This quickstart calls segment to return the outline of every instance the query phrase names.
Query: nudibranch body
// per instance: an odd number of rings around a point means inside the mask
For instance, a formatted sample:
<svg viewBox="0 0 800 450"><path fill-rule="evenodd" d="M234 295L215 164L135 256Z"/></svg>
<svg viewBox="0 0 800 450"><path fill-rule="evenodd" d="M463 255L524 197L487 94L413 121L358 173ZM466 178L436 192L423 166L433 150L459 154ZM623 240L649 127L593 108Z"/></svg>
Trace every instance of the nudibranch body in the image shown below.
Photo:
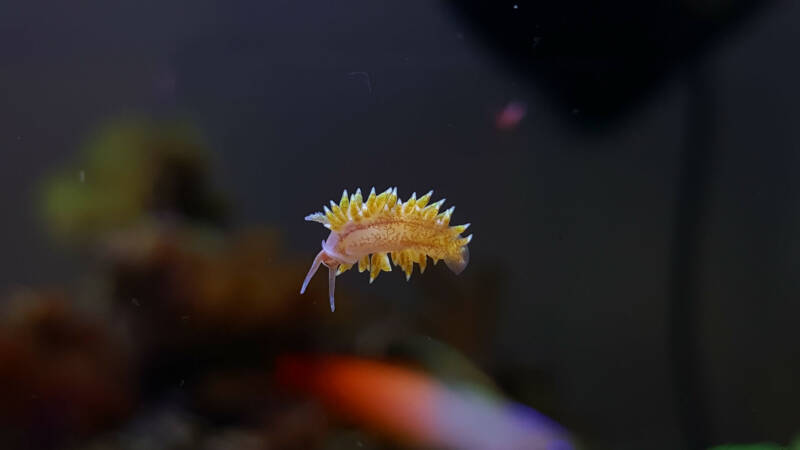
<svg viewBox="0 0 800 450"><path fill-rule="evenodd" d="M461 273L468 264L469 256L467 245L472 240L472 235L461 237L469 225L448 226L454 207L439 214L444 199L428 205L433 191L417 199L415 192L405 203L398 199L397 188L390 188L377 196L373 187L365 202L359 189L351 197L344 191L339 204L331 202L331 208L324 207L324 211L309 215L304 219L321 223L332 232L322 244L322 249L317 255L302 285L301 294L305 292L309 282L322 263L329 268L329 292L331 311L335 310L334 295L335 277L357 264L359 272L370 270L370 283L383 271L391 271L389 254L394 265L401 267L409 280L415 263L420 266L420 274L425 271L428 256L435 264L442 259L455 274Z"/></svg>

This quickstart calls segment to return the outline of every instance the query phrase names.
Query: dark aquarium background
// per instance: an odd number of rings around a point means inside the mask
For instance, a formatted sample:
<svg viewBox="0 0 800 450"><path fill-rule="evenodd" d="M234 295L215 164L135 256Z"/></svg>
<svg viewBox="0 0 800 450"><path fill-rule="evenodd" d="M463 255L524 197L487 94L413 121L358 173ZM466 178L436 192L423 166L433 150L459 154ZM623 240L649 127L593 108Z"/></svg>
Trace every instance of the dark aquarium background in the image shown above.
<svg viewBox="0 0 800 450"><path fill-rule="evenodd" d="M800 107L800 3L786 0L439 1L112 1L34 2L6 0L0 4L0 359L0 448L42 450L481 449L800 449ZM457 277L441 263L406 281L398 267L368 284L368 275L351 270L337 278L337 312L329 311L325 275L318 274L302 297L299 287L328 230L302 219L348 191L397 187L402 200L429 190L455 207L453 224L471 223L470 265Z"/></svg>

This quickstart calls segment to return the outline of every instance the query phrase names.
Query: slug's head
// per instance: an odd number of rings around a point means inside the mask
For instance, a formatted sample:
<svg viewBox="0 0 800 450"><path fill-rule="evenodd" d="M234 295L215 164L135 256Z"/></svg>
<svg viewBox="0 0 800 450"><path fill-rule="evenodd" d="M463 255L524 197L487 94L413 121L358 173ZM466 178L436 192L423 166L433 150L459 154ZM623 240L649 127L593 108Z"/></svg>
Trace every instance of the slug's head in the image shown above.
<svg viewBox="0 0 800 450"><path fill-rule="evenodd" d="M332 313L335 309L334 293L335 287L335 279L339 265L342 264L337 258L329 253L326 249L326 242L322 241L322 249L316 256L309 271L306 276L300 291L301 295L304 293L310 281L322 263L328 268L329 274L329 298Z"/></svg>

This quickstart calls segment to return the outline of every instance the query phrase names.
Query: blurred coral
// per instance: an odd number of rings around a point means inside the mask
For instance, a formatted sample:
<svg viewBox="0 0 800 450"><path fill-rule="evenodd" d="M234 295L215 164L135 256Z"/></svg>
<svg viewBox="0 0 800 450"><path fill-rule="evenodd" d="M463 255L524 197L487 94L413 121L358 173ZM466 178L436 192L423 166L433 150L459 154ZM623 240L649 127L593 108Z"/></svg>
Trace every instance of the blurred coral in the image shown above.
<svg viewBox="0 0 800 450"><path fill-rule="evenodd" d="M174 408L161 408L145 411L140 418L131 421L124 427L76 446L74 450L182 450L186 449L211 450L305 450L323 447L322 439L326 430L324 416L317 408L307 404L289 405L281 416L250 424L224 425L211 423L199 416Z"/></svg>
<svg viewBox="0 0 800 450"><path fill-rule="evenodd" d="M94 135L83 150L82 158L69 168L59 171L44 182L41 194L41 210L45 223L54 236L68 240L80 240L93 239L107 232L133 225L150 215L173 215L197 221L218 224L225 220L226 209L219 195L210 186L208 153L197 133L187 126L179 123L157 123L142 119L130 119L111 122Z"/></svg>
<svg viewBox="0 0 800 450"><path fill-rule="evenodd" d="M247 335L286 328L299 329L302 322L310 321L328 323L342 322L343 318L332 316L324 310L313 305L314 298L325 297L313 290L311 298L301 298L297 289L298 277L302 275L305 261L295 259L285 252L278 234L270 229L252 229L230 234L226 234L207 229L174 229L150 227L130 232L132 242L139 242L125 250L121 244L115 247L110 263L113 268L113 294L121 306L133 309L138 317L146 316L149 321L176 326L188 322L194 330L221 331L235 335ZM177 329L160 330L169 333Z"/></svg>
<svg viewBox="0 0 800 450"><path fill-rule="evenodd" d="M130 413L133 407L134 389L130 375L132 371L129 353L119 338L103 325L72 308L67 300L58 293L39 291L35 292L21 292L4 301L0 329L0 421L6 425L0 437L1 448L63 448L63 443L75 438L85 437L118 423Z"/></svg>
<svg viewBox="0 0 800 450"><path fill-rule="evenodd" d="M185 248L183 254L173 254L176 258L170 291L188 312L196 316L197 320L209 325L227 326L239 329L269 326L283 320L301 305L308 305L308 301L299 297L297 287L297 274L302 273L301 264L290 259L282 249L276 233L266 230L255 230L233 235L223 248L208 253Z"/></svg>

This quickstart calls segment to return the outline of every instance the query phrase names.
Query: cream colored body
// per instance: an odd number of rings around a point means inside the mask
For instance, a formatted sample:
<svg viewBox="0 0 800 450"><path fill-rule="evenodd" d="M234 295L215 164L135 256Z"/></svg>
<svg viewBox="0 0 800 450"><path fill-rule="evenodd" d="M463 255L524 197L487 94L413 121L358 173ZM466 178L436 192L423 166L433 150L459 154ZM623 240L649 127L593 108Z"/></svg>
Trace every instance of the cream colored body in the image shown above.
<svg viewBox="0 0 800 450"><path fill-rule="evenodd" d="M449 227L431 223L418 223L414 221L388 220L362 226L355 223L338 233L332 231L324 247L332 248L336 253L346 256L342 263L353 264L368 254L398 252L408 250L425 254L435 259L444 259L458 256L459 247L451 235Z"/></svg>

